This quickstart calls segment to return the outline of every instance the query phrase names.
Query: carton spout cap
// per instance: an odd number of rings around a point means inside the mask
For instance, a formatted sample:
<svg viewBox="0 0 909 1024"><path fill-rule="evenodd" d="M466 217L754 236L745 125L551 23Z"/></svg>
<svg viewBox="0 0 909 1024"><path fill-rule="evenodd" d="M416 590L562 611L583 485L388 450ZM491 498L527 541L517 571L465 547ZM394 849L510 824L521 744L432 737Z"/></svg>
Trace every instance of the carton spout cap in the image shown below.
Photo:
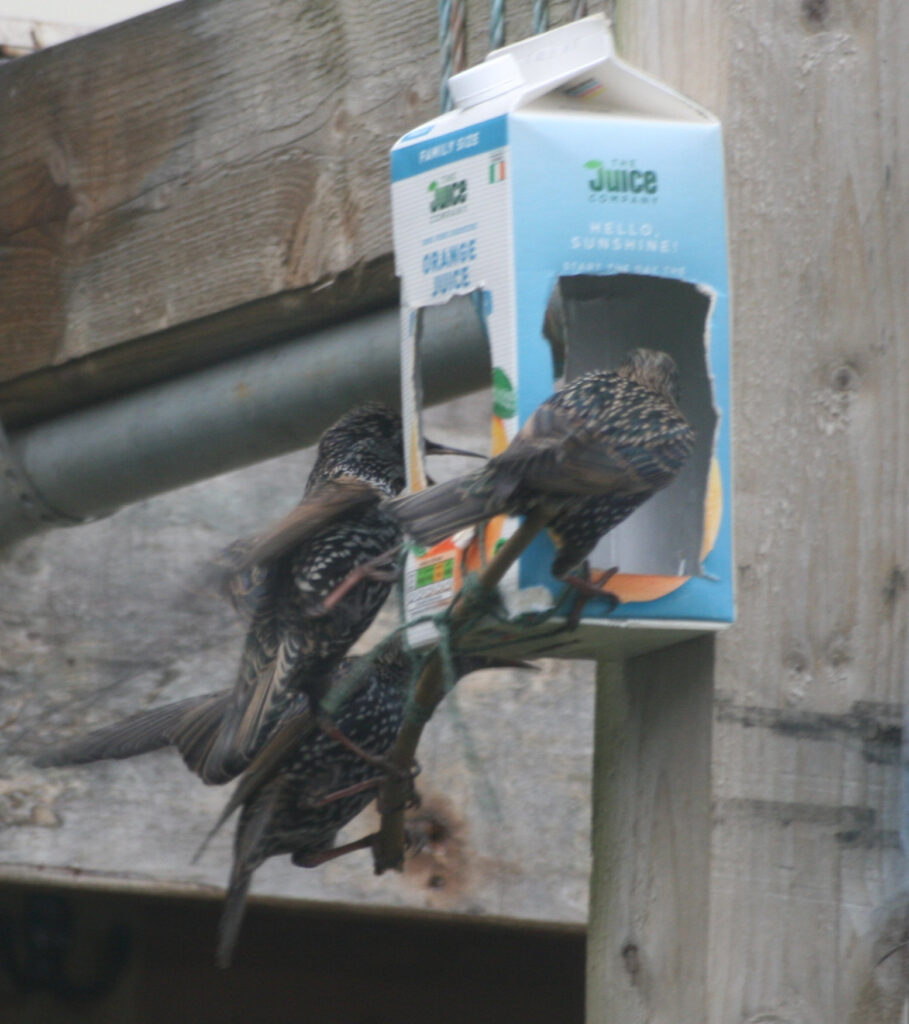
<svg viewBox="0 0 909 1024"><path fill-rule="evenodd" d="M456 107L464 109L500 96L525 84L518 62L512 54L503 54L452 76L449 80L449 88Z"/></svg>
<svg viewBox="0 0 909 1024"><path fill-rule="evenodd" d="M464 109L520 89L520 103L525 103L614 58L615 54L608 20L601 14L595 14L491 52L483 63L452 76L449 80L449 87L456 106Z"/></svg>

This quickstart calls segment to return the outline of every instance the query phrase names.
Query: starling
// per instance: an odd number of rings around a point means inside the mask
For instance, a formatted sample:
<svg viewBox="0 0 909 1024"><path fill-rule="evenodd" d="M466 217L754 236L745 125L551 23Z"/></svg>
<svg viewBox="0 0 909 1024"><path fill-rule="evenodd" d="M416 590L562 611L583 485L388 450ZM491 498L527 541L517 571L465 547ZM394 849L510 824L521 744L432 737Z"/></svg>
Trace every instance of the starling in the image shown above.
<svg viewBox="0 0 909 1024"><path fill-rule="evenodd" d="M39 756L37 763L45 765L82 763L103 758L125 758L170 744L177 747L188 766L207 783L224 783L242 772L265 743L276 724L302 694L317 702L342 658L372 622L388 595L394 577L392 557L402 538L397 521L379 506L382 499L398 494L405 484L401 417L397 413L371 402L345 415L323 434L301 503L273 529L257 539L236 542L224 556L218 570L223 589L250 623L233 690L189 699L137 715ZM346 584L343 598L327 608L328 598ZM426 451L442 453L457 451L429 442ZM354 586L349 585L352 573L360 569Z"/></svg>
<svg viewBox="0 0 909 1024"><path fill-rule="evenodd" d="M483 469L409 496L388 500L382 505L416 542L428 545L499 514L524 515L541 505L549 515L548 527L558 548L551 568L555 578L564 578L584 561L602 536L617 525L650 496L673 480L693 448L695 435L678 407L678 370L672 358L661 350L632 349L617 371L591 371L569 382L535 410L504 452L488 461Z"/></svg>
<svg viewBox="0 0 909 1024"><path fill-rule="evenodd" d="M297 748L286 759L280 770L242 804L234 841L234 858L219 930L218 963L227 967L239 931L252 874L267 858L288 853L296 866L313 867L342 853L371 846L372 836L334 849L336 834L371 802L384 775L382 759L390 751L402 722L413 673L412 655L398 639L376 657L357 690L341 707L334 722L345 739L358 747L362 754L315 728L301 738ZM525 663L471 655L454 657L454 670L459 677L483 668L528 667ZM334 672L331 685L337 686L350 671L362 668L363 658L345 658ZM288 712L288 717L299 715L302 704Z"/></svg>

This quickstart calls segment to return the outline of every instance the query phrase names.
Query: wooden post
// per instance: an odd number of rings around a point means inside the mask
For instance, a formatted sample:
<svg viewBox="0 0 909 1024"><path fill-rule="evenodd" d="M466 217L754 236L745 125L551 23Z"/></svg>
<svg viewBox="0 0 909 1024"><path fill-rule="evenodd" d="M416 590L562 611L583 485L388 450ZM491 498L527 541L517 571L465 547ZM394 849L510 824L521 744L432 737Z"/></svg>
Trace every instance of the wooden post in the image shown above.
<svg viewBox="0 0 909 1024"><path fill-rule="evenodd" d="M703 640L630 664L622 682L601 671L588 1007L590 1022L894 1024L905 1019L909 965L904 858L899 846L900 738L909 646L906 591L909 578L909 254L909 110L901 99L909 88L909 8L898 0L872 0L859 6L827 0L745 5L708 0L618 2L616 12L619 49L623 56L677 87L723 117L726 138L734 293L734 421L738 624L716 640L715 660Z"/></svg>
<svg viewBox="0 0 909 1024"><path fill-rule="evenodd" d="M602 662L598 676L594 777L594 870L592 879L588 957L588 1001L592 1021L629 1024L650 1019L685 1024L705 1020L706 1001L710 830L710 727L714 639L706 636L622 663Z"/></svg>

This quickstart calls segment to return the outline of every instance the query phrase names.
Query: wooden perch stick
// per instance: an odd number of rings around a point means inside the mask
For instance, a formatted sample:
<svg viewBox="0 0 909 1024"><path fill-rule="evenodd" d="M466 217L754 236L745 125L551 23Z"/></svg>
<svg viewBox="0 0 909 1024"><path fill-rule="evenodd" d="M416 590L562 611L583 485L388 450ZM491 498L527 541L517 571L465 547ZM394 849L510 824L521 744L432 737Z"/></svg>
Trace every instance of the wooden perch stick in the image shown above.
<svg viewBox="0 0 909 1024"><path fill-rule="evenodd" d="M405 843L404 822L405 805L410 792L409 775L424 726L444 695L444 675L441 653L436 645L417 682L412 700L419 713L405 719L387 759L401 773L387 778L380 788L378 805L382 813L381 826L373 845L374 868L378 875L389 869L402 870ZM537 508L529 515L511 538L503 545L480 575L478 583L481 591L491 595L506 572L544 526L550 517L545 509ZM456 600L451 616L452 633L475 612L477 602L462 591Z"/></svg>

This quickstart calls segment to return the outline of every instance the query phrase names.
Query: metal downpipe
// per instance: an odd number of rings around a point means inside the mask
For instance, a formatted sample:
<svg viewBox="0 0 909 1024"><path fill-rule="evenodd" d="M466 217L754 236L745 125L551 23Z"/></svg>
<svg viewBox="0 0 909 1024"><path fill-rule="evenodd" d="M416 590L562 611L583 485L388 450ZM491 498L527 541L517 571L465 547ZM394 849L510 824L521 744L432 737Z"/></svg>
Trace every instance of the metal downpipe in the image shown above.
<svg viewBox="0 0 909 1024"><path fill-rule="evenodd" d="M351 406L370 399L397 406L400 400L400 315L396 308L332 326L316 333L24 428L9 435L6 472L0 473L0 546L55 526L101 517L128 503L313 444L325 428ZM424 398L429 403L438 403L490 385L490 354L483 325L470 298L460 298L427 312L421 344Z"/></svg>

